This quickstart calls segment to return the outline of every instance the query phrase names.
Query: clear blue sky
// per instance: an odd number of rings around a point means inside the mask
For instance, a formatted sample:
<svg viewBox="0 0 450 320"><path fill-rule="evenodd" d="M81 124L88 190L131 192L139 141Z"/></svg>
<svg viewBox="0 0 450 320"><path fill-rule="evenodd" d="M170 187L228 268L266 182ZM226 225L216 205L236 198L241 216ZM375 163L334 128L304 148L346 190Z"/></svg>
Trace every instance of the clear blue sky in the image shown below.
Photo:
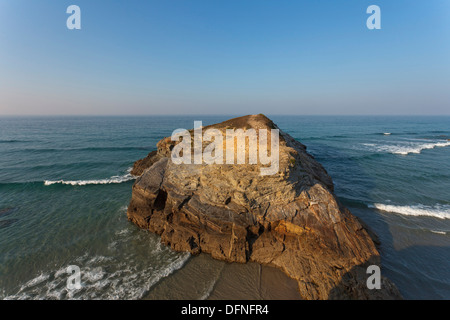
<svg viewBox="0 0 450 320"><path fill-rule="evenodd" d="M0 0L0 114L109 114L245 114L256 113L281 114L450 114L450 0L409 1L405 0L309 0L305 1L273 0L119 0L112 1L88 0ZM366 9L372 3L381 7L382 30L366 29ZM80 5L82 30L66 29L66 8L72 4Z"/></svg>

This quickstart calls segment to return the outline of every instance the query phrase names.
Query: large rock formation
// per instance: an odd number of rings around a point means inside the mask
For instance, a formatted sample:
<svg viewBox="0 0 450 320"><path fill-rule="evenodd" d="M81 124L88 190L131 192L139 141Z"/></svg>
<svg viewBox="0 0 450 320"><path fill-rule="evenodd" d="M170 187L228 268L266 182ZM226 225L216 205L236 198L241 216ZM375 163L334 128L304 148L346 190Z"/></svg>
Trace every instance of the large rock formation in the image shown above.
<svg viewBox="0 0 450 320"><path fill-rule="evenodd" d="M130 221L161 236L161 241L176 251L188 251L194 254L205 252L220 260L243 263L250 261L277 266L298 282L299 293L306 299L359 299L400 298L398 291L386 278L382 278L381 289L368 290L366 284L368 275L366 269L368 265L380 265L380 257L367 228L343 206L339 202L333 193L333 183L326 171L306 150L305 146L280 130L279 163L278 173L271 175L260 175L261 164L175 164L171 159L171 151L178 142L171 141L170 137L162 139L157 145L157 151L150 153L146 159L136 161L133 174L141 174L133 186L132 197L127 214ZM214 128L224 132L229 128L278 129L274 123L263 115L252 115L233 119L203 128L203 132L207 129Z"/></svg>

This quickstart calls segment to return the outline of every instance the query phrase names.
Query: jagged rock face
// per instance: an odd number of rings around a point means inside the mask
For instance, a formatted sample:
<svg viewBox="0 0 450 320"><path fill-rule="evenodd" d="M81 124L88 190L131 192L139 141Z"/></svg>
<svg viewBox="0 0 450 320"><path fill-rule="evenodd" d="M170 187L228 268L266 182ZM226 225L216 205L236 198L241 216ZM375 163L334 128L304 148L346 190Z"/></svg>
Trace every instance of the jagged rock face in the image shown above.
<svg viewBox="0 0 450 320"><path fill-rule="evenodd" d="M333 183L326 171L306 150L305 146L280 130L279 169L278 174L262 176L260 172L261 164L174 164L170 157L170 152L176 143L168 138L162 139L157 146L157 152L151 152L147 158L137 161L133 173L141 175L133 186L132 197L127 214L130 221L161 236L161 241L176 251L188 251L194 254L205 252L217 259L243 263L250 261L277 266L298 283L300 293L304 299L358 299L401 298L393 283L383 277L381 290L369 290L366 286L367 277L366 268L372 264L380 265L379 254L367 230L347 209L340 205L333 193ZM262 115L252 115L229 120L203 129L215 128L223 131L228 128L261 129L277 128L272 121Z"/></svg>

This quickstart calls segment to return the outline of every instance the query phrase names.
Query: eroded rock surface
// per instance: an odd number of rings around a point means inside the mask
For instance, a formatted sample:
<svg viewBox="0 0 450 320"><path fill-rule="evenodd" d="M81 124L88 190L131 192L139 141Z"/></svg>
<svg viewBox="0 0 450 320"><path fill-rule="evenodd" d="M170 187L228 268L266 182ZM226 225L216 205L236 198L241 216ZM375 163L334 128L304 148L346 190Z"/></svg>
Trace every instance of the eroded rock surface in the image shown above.
<svg viewBox="0 0 450 320"><path fill-rule="evenodd" d="M217 259L243 263L250 261L272 265L280 268L289 276L297 281L301 296L306 299L391 299L400 298L399 292L389 280L382 278L382 290L368 290L366 284L367 278L366 269L368 265L380 265L380 257L373 240L361 222L339 203L333 192L333 182L323 167L307 152L305 146L280 130L280 162L278 174L264 176L260 174L260 164L231 165L227 164L174 164L169 155L176 143L169 138L162 139L157 145L157 150L149 154L147 158L137 161L132 172L141 175L133 186L132 197L127 214L130 221L161 236L161 241L176 251L188 251L194 254L205 252ZM224 131L231 128L256 129L272 129L278 127L264 115L252 115L229 120L203 129L214 128Z"/></svg>

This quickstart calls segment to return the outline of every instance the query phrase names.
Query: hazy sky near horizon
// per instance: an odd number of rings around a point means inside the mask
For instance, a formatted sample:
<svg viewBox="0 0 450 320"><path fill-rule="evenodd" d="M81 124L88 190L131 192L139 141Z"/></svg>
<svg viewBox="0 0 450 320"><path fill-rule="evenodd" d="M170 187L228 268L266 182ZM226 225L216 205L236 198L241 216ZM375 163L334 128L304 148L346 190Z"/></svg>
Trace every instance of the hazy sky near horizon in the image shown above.
<svg viewBox="0 0 450 320"><path fill-rule="evenodd" d="M204 114L248 114L255 113L278 114L450 114L450 0L395 1L377 0L285 0L134 0L130 1L70 0L0 0L0 115L37 115ZM367 7L373 3L381 8L381 30L367 30ZM81 30L68 30L66 9L73 3L81 8Z"/></svg>

